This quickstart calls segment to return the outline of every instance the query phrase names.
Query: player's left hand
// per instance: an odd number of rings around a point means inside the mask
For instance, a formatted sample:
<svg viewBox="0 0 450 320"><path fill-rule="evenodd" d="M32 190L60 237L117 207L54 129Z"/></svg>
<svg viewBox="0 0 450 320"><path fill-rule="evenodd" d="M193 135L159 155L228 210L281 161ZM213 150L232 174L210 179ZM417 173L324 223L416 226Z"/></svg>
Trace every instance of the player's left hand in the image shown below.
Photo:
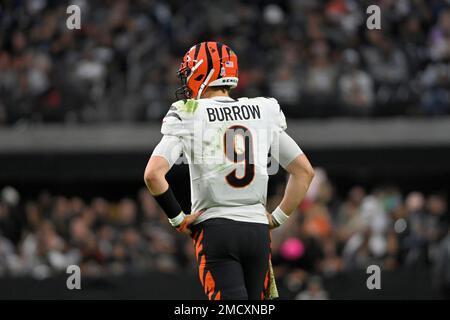
<svg viewBox="0 0 450 320"><path fill-rule="evenodd" d="M280 225L275 224L272 218L272 214L268 212L266 212L267 217L269 222L269 229L271 230L276 228Z"/></svg>
<svg viewBox="0 0 450 320"><path fill-rule="evenodd" d="M203 209L193 213L186 215L182 223L177 227L176 228L179 232L183 233L189 236L191 236L192 232L190 228L191 224L207 209Z"/></svg>

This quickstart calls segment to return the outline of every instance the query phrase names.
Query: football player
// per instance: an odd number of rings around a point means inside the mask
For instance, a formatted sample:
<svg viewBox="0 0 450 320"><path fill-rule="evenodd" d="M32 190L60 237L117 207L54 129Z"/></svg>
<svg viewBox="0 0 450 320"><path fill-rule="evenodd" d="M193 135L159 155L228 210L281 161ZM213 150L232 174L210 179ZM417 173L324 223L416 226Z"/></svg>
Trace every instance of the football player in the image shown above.
<svg viewBox="0 0 450 320"><path fill-rule="evenodd" d="M263 97L233 99L228 93L238 85L238 60L236 54L226 45L216 42L203 42L192 47L185 55L178 73L182 86L175 93L181 98L172 105L163 120L161 131L163 138L154 150L145 170L144 179L149 190L168 217L170 224L178 230L191 236L194 241L200 280L208 299L264 299L268 290L270 281L270 229L278 227L286 221L304 197L314 175L314 171L309 161L298 145L286 132L286 120L276 99ZM165 177L167 173L183 152L189 162L192 214L184 214ZM265 209L267 192L269 152L290 175L282 201L272 213L268 214Z"/></svg>

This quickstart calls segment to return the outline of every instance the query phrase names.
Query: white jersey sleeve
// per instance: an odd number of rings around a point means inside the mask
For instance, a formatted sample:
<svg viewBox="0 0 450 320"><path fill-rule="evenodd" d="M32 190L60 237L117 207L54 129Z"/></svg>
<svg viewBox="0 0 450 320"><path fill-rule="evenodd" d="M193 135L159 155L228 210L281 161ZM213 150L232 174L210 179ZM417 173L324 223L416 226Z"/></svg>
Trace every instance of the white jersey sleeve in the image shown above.
<svg viewBox="0 0 450 320"><path fill-rule="evenodd" d="M161 132L164 136L160 142L153 151L152 156L158 155L165 158L168 162L171 168L181 155L183 150L183 138L190 136L190 126L192 122L191 110L195 110L197 103L193 100L179 100L171 105L171 106L164 118L162 122Z"/></svg>
<svg viewBox="0 0 450 320"><path fill-rule="evenodd" d="M273 125L275 130L279 133L286 130L287 129L287 125L285 116L278 102L275 98L268 98L271 102L272 107L274 112L274 116L273 118L274 120Z"/></svg>
<svg viewBox="0 0 450 320"><path fill-rule="evenodd" d="M198 106L198 102L190 99L185 101L184 100L180 100L172 104L169 110L163 119L162 123L161 132L163 135L167 135L180 137L187 136L191 134L191 130L193 119L193 114Z"/></svg>
<svg viewBox="0 0 450 320"><path fill-rule="evenodd" d="M303 154L303 152L296 142L284 131L288 128L287 127L286 119L282 110L278 102L275 98L269 98L274 112L273 119L271 151L272 155L279 164L284 168L285 168L299 155Z"/></svg>
<svg viewBox="0 0 450 320"><path fill-rule="evenodd" d="M160 156L166 159L169 164L169 168L171 168L179 158L182 154L182 149L183 145L179 137L174 136L170 135L164 135L159 143L153 151L152 156Z"/></svg>
<svg viewBox="0 0 450 320"><path fill-rule="evenodd" d="M284 131L279 134L279 154L274 157L285 170L289 164L298 156L303 154L303 152L296 142Z"/></svg>

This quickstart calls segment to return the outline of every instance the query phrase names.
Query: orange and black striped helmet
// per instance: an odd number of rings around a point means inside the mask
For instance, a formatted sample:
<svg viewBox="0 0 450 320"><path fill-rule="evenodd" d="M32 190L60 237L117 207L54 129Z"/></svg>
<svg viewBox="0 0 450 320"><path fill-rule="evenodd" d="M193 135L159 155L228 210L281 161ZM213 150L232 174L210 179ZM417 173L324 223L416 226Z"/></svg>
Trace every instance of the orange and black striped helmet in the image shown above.
<svg viewBox="0 0 450 320"><path fill-rule="evenodd" d="M228 86L232 88L236 87L238 83L238 66L237 55L227 46L221 43L212 41L208 42L203 42L192 47L184 56L183 61L177 73L181 81L182 85L176 92L177 98L190 99L199 99L206 88L214 86Z"/></svg>

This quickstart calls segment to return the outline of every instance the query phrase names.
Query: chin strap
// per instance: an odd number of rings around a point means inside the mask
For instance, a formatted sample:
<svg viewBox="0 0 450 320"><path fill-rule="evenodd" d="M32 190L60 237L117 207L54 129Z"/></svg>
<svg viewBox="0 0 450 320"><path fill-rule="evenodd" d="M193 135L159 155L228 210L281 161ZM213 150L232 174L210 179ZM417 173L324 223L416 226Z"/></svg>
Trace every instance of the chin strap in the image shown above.
<svg viewBox="0 0 450 320"><path fill-rule="evenodd" d="M202 93L208 83L210 79L214 73L215 69L213 68L212 68L205 80L200 87L200 88L197 95L197 99L200 99Z"/></svg>

